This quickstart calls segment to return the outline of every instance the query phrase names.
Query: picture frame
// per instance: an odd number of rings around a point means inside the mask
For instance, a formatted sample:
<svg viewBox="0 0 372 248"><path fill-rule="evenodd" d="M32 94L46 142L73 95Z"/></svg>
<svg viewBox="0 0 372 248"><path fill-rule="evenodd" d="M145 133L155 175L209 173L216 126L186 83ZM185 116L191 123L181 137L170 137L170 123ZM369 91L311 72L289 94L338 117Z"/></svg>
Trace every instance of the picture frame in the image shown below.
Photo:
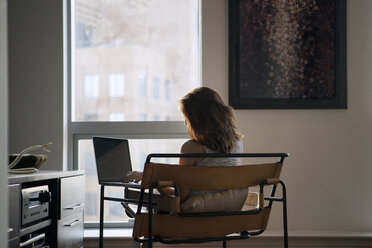
<svg viewBox="0 0 372 248"><path fill-rule="evenodd" d="M267 0L229 0L229 104L236 109L347 109L346 62L346 0L333 0L297 1L285 0L281 1Z"/></svg>

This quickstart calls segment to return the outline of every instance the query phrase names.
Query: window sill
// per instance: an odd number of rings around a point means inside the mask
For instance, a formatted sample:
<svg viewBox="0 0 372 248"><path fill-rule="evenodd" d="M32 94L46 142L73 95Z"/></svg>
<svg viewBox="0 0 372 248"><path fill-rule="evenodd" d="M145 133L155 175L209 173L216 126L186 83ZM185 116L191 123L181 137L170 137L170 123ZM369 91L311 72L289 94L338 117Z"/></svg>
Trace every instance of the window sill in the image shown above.
<svg viewBox="0 0 372 248"><path fill-rule="evenodd" d="M109 228L105 227L104 230L104 237L107 238L111 238L116 239L114 238L127 239L132 239L132 227L124 228ZM99 229L97 228L85 228L84 231L84 238L87 239L95 239L99 237Z"/></svg>

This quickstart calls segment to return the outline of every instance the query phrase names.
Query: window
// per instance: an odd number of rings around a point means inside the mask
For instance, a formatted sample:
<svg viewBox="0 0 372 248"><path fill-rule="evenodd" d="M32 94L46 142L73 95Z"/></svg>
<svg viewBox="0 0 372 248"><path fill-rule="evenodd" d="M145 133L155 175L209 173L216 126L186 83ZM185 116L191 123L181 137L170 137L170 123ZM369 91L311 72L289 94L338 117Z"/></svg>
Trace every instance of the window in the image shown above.
<svg viewBox="0 0 372 248"><path fill-rule="evenodd" d="M110 113L109 116L109 121L124 121L124 113L116 112L118 113Z"/></svg>
<svg viewBox="0 0 372 248"><path fill-rule="evenodd" d="M84 116L84 120L87 121L91 121L98 120L98 114L94 113L88 114L87 112Z"/></svg>
<svg viewBox="0 0 372 248"><path fill-rule="evenodd" d="M155 1L139 0L135 1L123 0L92 1L88 0L75 0L71 10L71 71L69 127L71 169L86 169L86 195L87 201L85 223L98 226L99 187L96 175L92 139L95 135L127 138L129 141L133 170L142 170L147 154L157 152L170 153L179 151L182 144L188 139L187 130L183 123L183 117L179 110L177 99L192 89L200 85L199 22L199 0L171 0ZM120 204L115 206L105 202L105 221L110 225L124 225L127 218ZM107 188L108 193L112 195L121 195L122 190Z"/></svg>
<svg viewBox="0 0 372 248"><path fill-rule="evenodd" d="M165 98L168 102L171 98L170 85L170 81L168 80L166 80L165 83Z"/></svg>
<svg viewBox="0 0 372 248"><path fill-rule="evenodd" d="M99 202L99 197L97 193L98 192L86 192L85 195L85 209L84 216L85 214L86 218L89 218L89 216L93 216L93 219L98 213L98 209L99 207L97 203Z"/></svg>
<svg viewBox="0 0 372 248"><path fill-rule="evenodd" d="M124 95L124 86L125 88L124 79L124 74L122 73L114 73L109 75L109 97L123 97Z"/></svg>
<svg viewBox="0 0 372 248"><path fill-rule="evenodd" d="M153 80L153 98L155 99L159 99L159 78L155 77Z"/></svg>
<svg viewBox="0 0 372 248"><path fill-rule="evenodd" d="M140 97L145 98L146 98L147 94L147 81L146 83L147 78L146 75L140 74L138 77L139 93Z"/></svg>
<svg viewBox="0 0 372 248"><path fill-rule="evenodd" d="M84 91L85 97L97 98L99 95L99 79L98 75L85 75L84 78Z"/></svg>
<svg viewBox="0 0 372 248"><path fill-rule="evenodd" d="M124 217L125 213L124 214L123 208L119 202L108 201L109 207L109 215L111 218L122 217L120 218ZM121 189L121 192L114 192L109 196L111 197L118 198L122 198L123 196L123 192Z"/></svg>
<svg viewBox="0 0 372 248"><path fill-rule="evenodd" d="M84 161L81 162L85 164L88 165L94 165L95 163L95 158L93 152L87 152L85 153L84 154ZM89 177L90 176L94 176L96 175L96 171L94 167L95 166L86 166L85 169L85 175Z"/></svg>
<svg viewBox="0 0 372 248"><path fill-rule="evenodd" d="M83 47L89 47L90 45L90 40L89 36L90 32L85 24L81 23L76 23L76 47L82 48Z"/></svg>
<svg viewBox="0 0 372 248"><path fill-rule="evenodd" d="M139 116L139 120L142 121L146 121L147 120L147 116L146 113L140 113Z"/></svg>

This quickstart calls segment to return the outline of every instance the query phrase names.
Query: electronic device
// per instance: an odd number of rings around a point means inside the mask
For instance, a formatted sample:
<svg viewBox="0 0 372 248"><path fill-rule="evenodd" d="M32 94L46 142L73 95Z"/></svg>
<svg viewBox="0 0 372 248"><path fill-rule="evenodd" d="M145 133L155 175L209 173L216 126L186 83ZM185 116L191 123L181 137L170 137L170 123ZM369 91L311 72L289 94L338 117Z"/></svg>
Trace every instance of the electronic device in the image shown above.
<svg viewBox="0 0 372 248"><path fill-rule="evenodd" d="M103 185L122 186L136 184L132 182L130 183L122 183L122 179L124 175L128 172L132 171L131 159L130 156L128 140L124 139L104 137L93 137L93 143L95 155L97 171L98 178L99 184Z"/></svg>
<svg viewBox="0 0 372 248"><path fill-rule="evenodd" d="M27 188L22 189L22 217L21 223L22 227L23 227L34 222L37 222L45 218L49 217L49 205L51 201L51 193L47 185L40 186Z"/></svg>

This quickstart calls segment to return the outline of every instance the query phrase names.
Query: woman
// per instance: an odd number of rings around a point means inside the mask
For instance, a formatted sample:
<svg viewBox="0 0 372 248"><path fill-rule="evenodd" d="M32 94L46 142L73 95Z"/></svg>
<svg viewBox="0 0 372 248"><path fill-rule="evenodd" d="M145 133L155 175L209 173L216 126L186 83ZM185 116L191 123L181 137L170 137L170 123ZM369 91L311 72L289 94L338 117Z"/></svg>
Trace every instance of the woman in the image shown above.
<svg viewBox="0 0 372 248"><path fill-rule="evenodd" d="M185 123L187 127L190 139L181 146L181 153L237 153L242 152L242 148L241 135L236 132L235 120L232 108L224 103L219 94L215 91L207 87L200 87L193 90L180 99L180 108L185 118ZM239 158L180 158L179 165L215 166L235 166L239 164ZM205 199L206 193L208 198L211 193L219 193L193 190L184 190L180 189L181 203L196 196L203 196L201 200ZM133 181L140 181L142 178L142 172L133 172L125 175L124 182ZM174 194L173 188L160 188L161 194ZM239 194L244 200L248 190L245 190ZM189 208L193 208L195 204L192 203Z"/></svg>

